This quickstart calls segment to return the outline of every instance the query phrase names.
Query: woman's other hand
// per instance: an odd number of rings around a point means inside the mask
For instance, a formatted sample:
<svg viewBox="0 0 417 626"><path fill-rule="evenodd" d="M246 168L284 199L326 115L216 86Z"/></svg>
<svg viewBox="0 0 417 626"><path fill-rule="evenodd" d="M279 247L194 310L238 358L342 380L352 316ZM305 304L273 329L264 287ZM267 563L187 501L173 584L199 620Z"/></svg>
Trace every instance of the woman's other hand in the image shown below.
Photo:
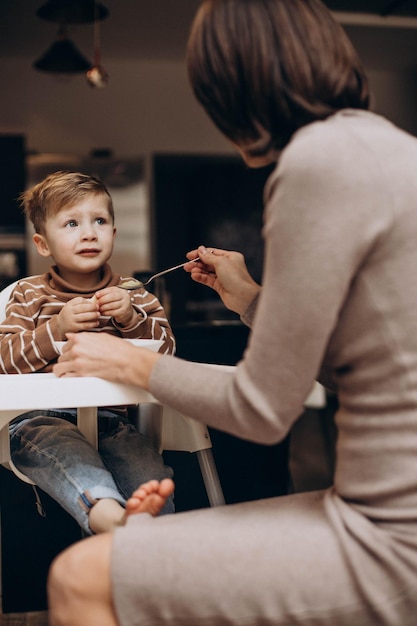
<svg viewBox="0 0 417 626"><path fill-rule="evenodd" d="M161 355L145 348L137 347L122 339L106 333L84 332L80 333L67 333L68 340L59 359L52 370L57 377L68 376L93 376L116 382L130 384L149 389L149 379L154 365Z"/></svg>

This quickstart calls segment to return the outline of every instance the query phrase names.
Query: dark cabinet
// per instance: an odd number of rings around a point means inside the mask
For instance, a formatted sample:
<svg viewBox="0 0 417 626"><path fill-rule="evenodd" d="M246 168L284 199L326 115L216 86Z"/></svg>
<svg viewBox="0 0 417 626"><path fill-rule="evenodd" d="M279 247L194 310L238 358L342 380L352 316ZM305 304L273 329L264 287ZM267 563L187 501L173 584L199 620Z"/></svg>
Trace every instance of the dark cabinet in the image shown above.
<svg viewBox="0 0 417 626"><path fill-rule="evenodd" d="M250 170L237 155L155 154L152 163L152 213L155 254L153 260L155 271L180 263L186 252L201 244L239 251L244 254L249 270L254 279L261 283L263 258L262 223L264 185L274 166ZM177 341L177 356L188 360L233 365L240 359L245 349L249 333L236 314L227 311L217 294L206 287L195 283L181 270L163 277L162 285L154 284L167 309ZM264 446L245 441L214 429L210 429L215 460L226 501L230 503L285 494L288 488L288 440L274 446ZM203 484L194 485L201 473L194 466L194 455L163 453L168 463L174 467L177 486L176 503L178 510L207 506Z"/></svg>
<svg viewBox="0 0 417 626"><path fill-rule="evenodd" d="M41 517L37 511L35 495L32 486L22 482L9 470L0 466L1 525L2 612L6 614L47 610L46 582L50 564L55 556L65 548L81 538L81 531L77 523L55 502L39 489L39 493L45 517Z"/></svg>
<svg viewBox="0 0 417 626"><path fill-rule="evenodd" d="M0 289L20 277L27 274L27 266L25 232L25 217L19 205L18 197L25 189L26 179L25 156L25 140L23 135L0 135Z"/></svg>
<svg viewBox="0 0 417 626"><path fill-rule="evenodd" d="M185 259L185 253L201 244L208 246L240 251L244 254L248 268L254 279L260 282L262 273L263 247L262 235L263 191L265 183L272 170L272 166L259 169L249 169L237 155L187 155L155 154L152 163L152 213L155 254L153 260L155 270L169 267ZM211 290L188 279L181 270L164 277L167 296L170 304L170 318L173 324L182 324L223 320L237 320L236 315L227 311L216 294Z"/></svg>

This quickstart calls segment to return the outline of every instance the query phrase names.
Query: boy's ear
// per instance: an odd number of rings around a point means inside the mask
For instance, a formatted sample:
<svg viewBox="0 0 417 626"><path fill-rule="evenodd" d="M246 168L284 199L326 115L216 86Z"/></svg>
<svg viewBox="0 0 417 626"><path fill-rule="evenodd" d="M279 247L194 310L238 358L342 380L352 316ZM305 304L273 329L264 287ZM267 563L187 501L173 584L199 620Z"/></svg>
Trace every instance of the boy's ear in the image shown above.
<svg viewBox="0 0 417 626"><path fill-rule="evenodd" d="M35 233L32 238L37 251L40 255L44 257L48 257L52 255L50 251L47 243L43 235L39 234L40 233Z"/></svg>

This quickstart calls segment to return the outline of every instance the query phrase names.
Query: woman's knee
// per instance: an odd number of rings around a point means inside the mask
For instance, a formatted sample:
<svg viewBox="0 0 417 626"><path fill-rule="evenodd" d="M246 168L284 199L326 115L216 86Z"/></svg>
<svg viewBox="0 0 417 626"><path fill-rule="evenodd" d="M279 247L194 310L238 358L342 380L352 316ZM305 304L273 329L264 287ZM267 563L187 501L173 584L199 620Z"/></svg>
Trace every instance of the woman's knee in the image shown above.
<svg viewBox="0 0 417 626"><path fill-rule="evenodd" d="M70 622L65 621L71 614L85 611L88 606L97 603L111 605L110 559L112 538L110 534L105 533L85 539L72 545L56 557L52 563L49 572L47 586L49 607L52 623L63 626Z"/></svg>
<svg viewBox="0 0 417 626"><path fill-rule="evenodd" d="M70 548L56 557L52 563L48 574L47 589L49 616L49 621L52 626L65 626L67 623L67 616L71 615L71 601L73 597L73 584L79 580L72 575L70 564L72 563L71 550Z"/></svg>
<svg viewBox="0 0 417 626"><path fill-rule="evenodd" d="M56 600L61 604L66 601L71 597L76 597L82 590L84 584L89 582L84 565L83 550L78 542L65 550L54 559L49 570L47 586L48 588L48 596L53 606Z"/></svg>

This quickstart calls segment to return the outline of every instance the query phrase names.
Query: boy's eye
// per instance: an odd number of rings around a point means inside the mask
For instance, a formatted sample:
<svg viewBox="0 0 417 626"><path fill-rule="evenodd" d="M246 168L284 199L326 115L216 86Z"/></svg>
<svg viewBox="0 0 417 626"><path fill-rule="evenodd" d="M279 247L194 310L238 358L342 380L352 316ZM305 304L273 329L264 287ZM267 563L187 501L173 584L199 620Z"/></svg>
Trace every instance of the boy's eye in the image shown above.
<svg viewBox="0 0 417 626"><path fill-rule="evenodd" d="M106 224L107 222L105 218L99 217L100 218L96 218L96 222L100 225Z"/></svg>
<svg viewBox="0 0 417 626"><path fill-rule="evenodd" d="M65 226L68 227L75 227L77 226L77 222L74 220L68 220L70 221L66 222Z"/></svg>

